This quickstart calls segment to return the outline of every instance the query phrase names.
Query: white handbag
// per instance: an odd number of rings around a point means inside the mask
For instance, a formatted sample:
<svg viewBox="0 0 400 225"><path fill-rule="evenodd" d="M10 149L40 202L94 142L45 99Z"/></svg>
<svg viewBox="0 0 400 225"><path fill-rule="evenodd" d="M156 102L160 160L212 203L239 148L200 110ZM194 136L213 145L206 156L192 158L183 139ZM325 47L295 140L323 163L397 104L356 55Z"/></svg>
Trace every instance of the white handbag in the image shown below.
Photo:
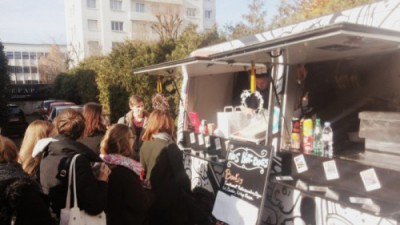
<svg viewBox="0 0 400 225"><path fill-rule="evenodd" d="M90 215L83 211L78 208L77 200L76 185L76 180L75 163L76 159L80 154L76 154L71 161L69 171L68 190L66 200L66 207L61 210L60 217L60 225L106 225L106 216L104 212L97 215ZM71 209L70 204L71 184L73 178L73 191L74 203Z"/></svg>

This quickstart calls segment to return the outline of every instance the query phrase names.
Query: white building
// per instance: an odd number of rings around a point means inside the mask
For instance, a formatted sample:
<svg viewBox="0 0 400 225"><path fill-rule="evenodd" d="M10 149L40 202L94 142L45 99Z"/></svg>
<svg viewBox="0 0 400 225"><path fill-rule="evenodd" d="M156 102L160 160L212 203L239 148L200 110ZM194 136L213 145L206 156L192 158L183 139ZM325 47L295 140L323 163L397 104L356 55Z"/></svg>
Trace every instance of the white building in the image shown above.
<svg viewBox="0 0 400 225"><path fill-rule="evenodd" d="M39 58L44 55L47 55L52 45L50 44L31 44L9 43L3 43L4 49L5 54L8 59L9 72L10 76L11 84L36 84L43 83L40 78L39 63ZM66 53L66 45L57 45L62 53Z"/></svg>
<svg viewBox="0 0 400 225"><path fill-rule="evenodd" d="M178 15L182 22L181 30L190 23L196 24L199 31L204 31L210 29L215 24L216 18L216 0L64 0L65 5L67 44L69 53L75 64L87 57L93 55L100 55L109 53L115 44L128 40L156 40L159 38L157 33L151 29L152 24L156 24L158 21L155 15Z"/></svg>

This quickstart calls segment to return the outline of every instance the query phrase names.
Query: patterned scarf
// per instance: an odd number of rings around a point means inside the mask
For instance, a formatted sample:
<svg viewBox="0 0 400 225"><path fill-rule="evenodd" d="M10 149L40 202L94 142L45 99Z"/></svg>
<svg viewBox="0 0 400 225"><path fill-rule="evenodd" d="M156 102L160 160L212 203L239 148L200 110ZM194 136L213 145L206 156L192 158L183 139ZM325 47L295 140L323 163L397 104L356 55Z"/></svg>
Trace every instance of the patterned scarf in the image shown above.
<svg viewBox="0 0 400 225"><path fill-rule="evenodd" d="M100 154L100 156L105 163L115 165L119 165L127 168L136 173L140 178L140 180L143 180L144 174L144 170L141 164L138 162L130 158L123 156L119 154Z"/></svg>

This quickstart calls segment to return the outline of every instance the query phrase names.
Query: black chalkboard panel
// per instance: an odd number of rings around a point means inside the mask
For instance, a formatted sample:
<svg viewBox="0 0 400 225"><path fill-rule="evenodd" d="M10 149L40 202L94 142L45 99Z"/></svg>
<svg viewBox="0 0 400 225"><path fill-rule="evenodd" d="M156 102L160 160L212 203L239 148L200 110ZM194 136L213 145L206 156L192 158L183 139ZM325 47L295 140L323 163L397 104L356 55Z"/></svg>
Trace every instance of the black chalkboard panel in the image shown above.
<svg viewBox="0 0 400 225"><path fill-rule="evenodd" d="M253 205L259 208L261 205L264 194L264 188L267 182L265 182L269 175L269 169L272 162L271 161L272 151L264 146L254 144L254 143L234 141L231 141L229 145L229 151L227 155L227 163L224 175L223 183L221 186L222 191L230 195L233 195L244 200Z"/></svg>
<svg viewBox="0 0 400 225"><path fill-rule="evenodd" d="M243 142L231 140L228 147L227 158L227 162L220 190L218 191L216 200L213 209L213 215L219 220L227 223L231 225L254 225L258 223L259 219L262 214L266 188L272 162L272 150L268 149L264 146L255 144L250 142Z"/></svg>

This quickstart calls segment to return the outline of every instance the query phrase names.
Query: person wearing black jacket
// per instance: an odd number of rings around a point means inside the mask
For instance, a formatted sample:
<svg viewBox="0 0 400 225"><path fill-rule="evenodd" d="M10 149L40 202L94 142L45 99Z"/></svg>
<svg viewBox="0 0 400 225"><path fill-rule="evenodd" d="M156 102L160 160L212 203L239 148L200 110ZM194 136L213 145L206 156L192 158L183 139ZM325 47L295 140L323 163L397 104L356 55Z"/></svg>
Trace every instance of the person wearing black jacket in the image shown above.
<svg viewBox="0 0 400 225"><path fill-rule="evenodd" d="M208 215L211 215L211 209L202 205L191 191L191 187L190 180L185 171L183 164L183 154L174 141L172 137L174 130L174 123L172 118L168 112L159 110L154 110L149 117L148 126L143 136L144 141L140 151L140 161L144 168L146 175L145 182L149 183L156 199L150 211L150 225L184 225L207 224Z"/></svg>
<svg viewBox="0 0 400 225"><path fill-rule="evenodd" d="M113 124L108 130L101 144L101 157L110 167L112 171L109 180L108 202L106 212L108 225L142 225L147 224L148 217L147 219L149 209L154 199L154 197L150 190L143 188L141 178L143 172L143 168L140 163L132 159L134 138L131 130L128 126L121 124Z"/></svg>
<svg viewBox="0 0 400 225"><path fill-rule="evenodd" d="M56 119L55 126L59 134L53 137L55 140L48 145L47 149L44 150L42 160L40 164L40 180L44 193L50 196L51 207L58 217L60 214L60 210L65 207L66 195L67 195L68 177L69 165L72 158L75 154L81 154L76 160L76 185L78 201L78 205L80 209L91 215L96 215L104 211L107 203L107 187L108 177L110 170L106 164L102 163L96 177L92 170L91 163L97 162L101 162L99 156L83 144L76 141L82 134L85 127L85 123L82 114L73 110L68 109L61 113Z"/></svg>
<svg viewBox="0 0 400 225"><path fill-rule="evenodd" d="M54 225L55 222L51 216L48 204L44 196L41 192L39 184L23 171L21 165L17 162L18 156L18 150L14 143L10 139L0 136L0 225L11 225L12 223L15 225Z"/></svg>

